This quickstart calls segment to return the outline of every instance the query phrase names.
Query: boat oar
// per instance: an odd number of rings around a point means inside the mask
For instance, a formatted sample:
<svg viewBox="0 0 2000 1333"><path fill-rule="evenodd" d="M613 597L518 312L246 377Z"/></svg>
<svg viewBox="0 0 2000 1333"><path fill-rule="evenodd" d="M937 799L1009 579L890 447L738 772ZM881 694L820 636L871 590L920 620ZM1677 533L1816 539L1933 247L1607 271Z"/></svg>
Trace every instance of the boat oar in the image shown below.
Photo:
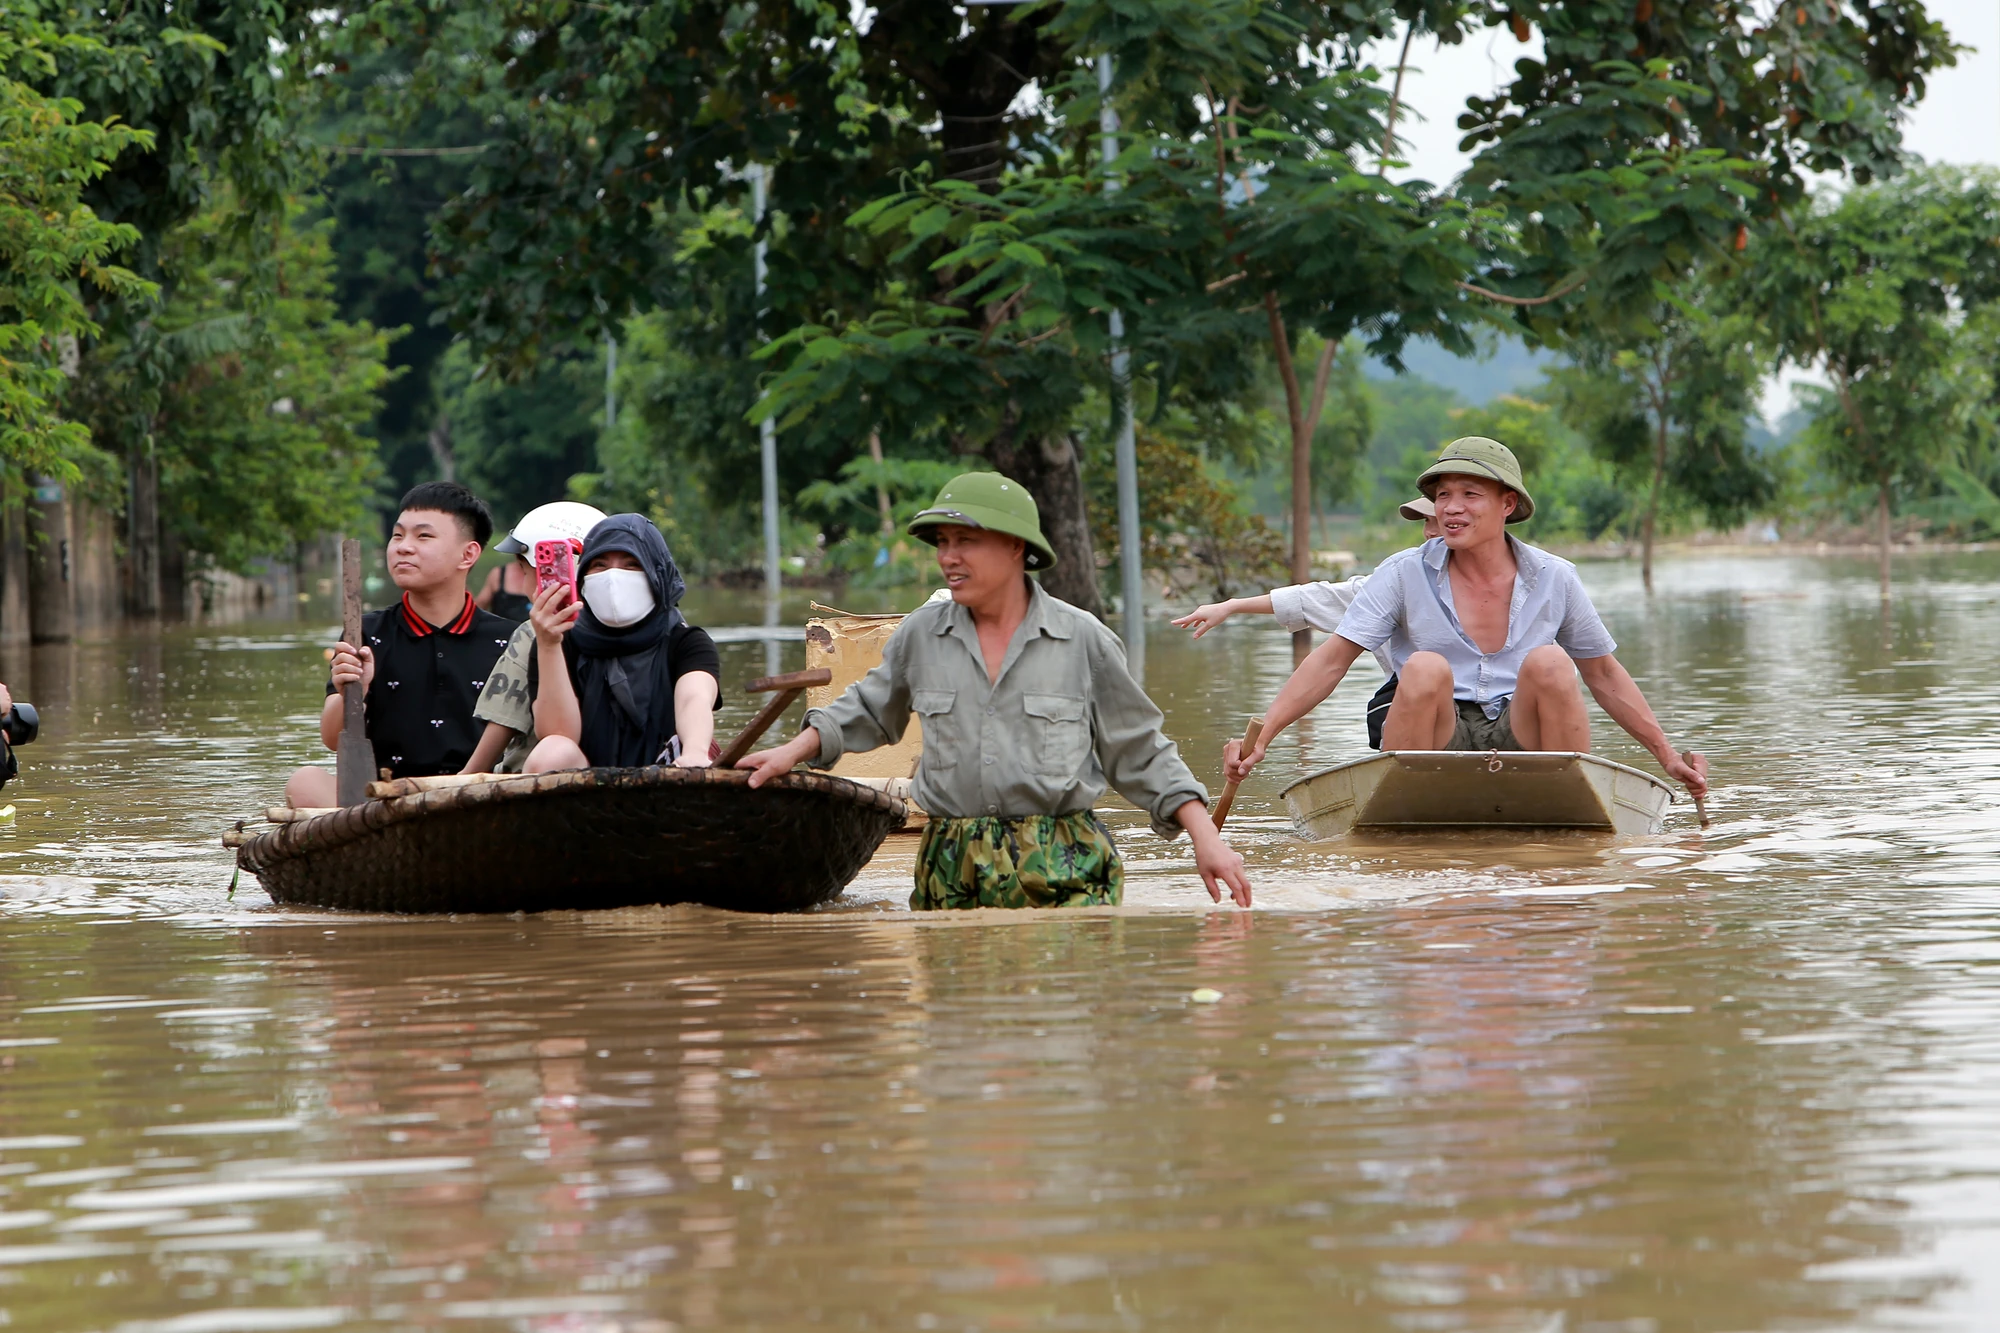
<svg viewBox="0 0 2000 1333"><path fill-rule="evenodd" d="M366 732L363 684L358 680L343 686L343 724L338 741L336 767L337 802L342 807L362 804L367 798L366 789L377 771L371 744ZM359 539L345 538L341 542L342 618L342 640L359 654L363 645L362 576Z"/></svg>
<svg viewBox="0 0 2000 1333"><path fill-rule="evenodd" d="M735 766L770 727L806 689L831 684L831 669L819 668L752 680L744 689L751 694L773 692L772 696L716 760L716 767L727 769Z"/></svg>
<svg viewBox="0 0 2000 1333"><path fill-rule="evenodd" d="M1696 808L1700 827L1704 829L1709 828L1712 822L1706 810L1704 797L1697 795L1693 797ZM1693 768L1696 756L1693 751L1681 753L1682 761Z"/></svg>
<svg viewBox="0 0 2000 1333"><path fill-rule="evenodd" d="M1223 791L1213 810L1213 820L1217 830L1221 829L1233 804L1239 785L1236 779L1227 780ZM1255 747L1261 732L1264 718L1254 717L1249 720L1243 737L1241 753L1246 755Z"/></svg>

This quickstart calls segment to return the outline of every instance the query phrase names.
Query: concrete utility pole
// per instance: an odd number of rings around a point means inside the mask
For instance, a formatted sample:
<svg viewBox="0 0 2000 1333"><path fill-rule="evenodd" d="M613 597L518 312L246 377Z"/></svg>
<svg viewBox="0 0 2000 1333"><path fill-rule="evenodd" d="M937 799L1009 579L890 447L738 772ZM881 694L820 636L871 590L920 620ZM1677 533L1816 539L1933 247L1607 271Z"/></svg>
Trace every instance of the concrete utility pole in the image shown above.
<svg viewBox="0 0 2000 1333"><path fill-rule="evenodd" d="M760 451L761 459L766 597L765 618L767 626L776 627L781 589L779 503L775 421L767 415L760 423ZM754 267L757 322L761 341L767 269L767 240L760 234L754 245ZM760 230L768 208L768 170L763 164L753 163L749 168L752 187L754 216ZM776 637L766 639L767 666L775 674L778 649Z"/></svg>
<svg viewBox="0 0 2000 1333"><path fill-rule="evenodd" d="M1124 330L1121 310L1109 311L1114 389L1116 484L1120 540L1124 636L1129 670L1143 685L1145 661L1144 585L1132 394L1129 354L1123 344ZM1107 53L1098 56L1097 72L1102 97L1100 114L1107 193L1119 187L1112 169L1117 153L1117 117L1109 99L1113 78L1113 58Z"/></svg>
<svg viewBox="0 0 2000 1333"><path fill-rule="evenodd" d="M617 406L615 391L615 377L617 365L617 340L608 332L605 339L606 349L604 390L605 394L605 427L607 431L616 426Z"/></svg>

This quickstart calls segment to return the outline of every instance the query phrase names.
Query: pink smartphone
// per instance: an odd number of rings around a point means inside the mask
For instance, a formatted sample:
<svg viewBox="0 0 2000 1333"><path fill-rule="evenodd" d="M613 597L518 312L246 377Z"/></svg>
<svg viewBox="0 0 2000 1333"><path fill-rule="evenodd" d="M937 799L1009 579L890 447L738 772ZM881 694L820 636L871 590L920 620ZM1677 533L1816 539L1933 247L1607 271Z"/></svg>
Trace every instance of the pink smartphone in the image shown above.
<svg viewBox="0 0 2000 1333"><path fill-rule="evenodd" d="M538 598L551 584L567 588L568 601L564 605L578 601L576 562L581 552L581 544L572 539L556 539L535 542L534 559L537 577L536 594Z"/></svg>

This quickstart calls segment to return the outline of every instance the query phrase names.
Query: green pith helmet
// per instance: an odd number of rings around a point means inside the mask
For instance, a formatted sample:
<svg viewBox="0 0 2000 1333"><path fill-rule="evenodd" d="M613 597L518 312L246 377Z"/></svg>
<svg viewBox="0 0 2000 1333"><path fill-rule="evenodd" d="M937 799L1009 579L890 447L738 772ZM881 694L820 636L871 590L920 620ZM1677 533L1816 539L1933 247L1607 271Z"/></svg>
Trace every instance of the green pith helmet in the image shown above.
<svg viewBox="0 0 2000 1333"><path fill-rule="evenodd" d="M936 546L935 528L952 525L985 529L1020 538L1026 543L1025 564L1029 570L1045 570L1056 566L1056 555L1041 531L1036 503L1023 486L995 472L969 472L952 479L939 492L932 505L914 516L905 529L910 535Z"/></svg>
<svg viewBox="0 0 2000 1333"><path fill-rule="evenodd" d="M1435 462L1420 475L1417 485L1426 497L1434 498L1437 478L1446 475L1469 475L1494 480L1517 494L1518 500L1515 510L1505 519L1508 524L1526 521L1534 512L1534 501L1523 485L1521 469L1513 452L1500 442L1484 437L1460 437L1446 445Z"/></svg>

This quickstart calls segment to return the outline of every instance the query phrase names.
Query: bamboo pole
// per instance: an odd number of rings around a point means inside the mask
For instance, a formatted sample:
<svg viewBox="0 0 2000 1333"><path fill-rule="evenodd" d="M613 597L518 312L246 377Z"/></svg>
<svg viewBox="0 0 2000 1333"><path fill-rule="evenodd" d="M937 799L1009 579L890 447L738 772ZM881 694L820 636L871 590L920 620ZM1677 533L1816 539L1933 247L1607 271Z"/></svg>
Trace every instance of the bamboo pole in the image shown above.
<svg viewBox="0 0 2000 1333"><path fill-rule="evenodd" d="M342 807L360 804L367 799L367 787L376 766L371 744L366 733L364 690L359 679L343 687L343 724L338 743L336 770L337 801ZM343 640L359 654L363 646L362 577L359 539L344 537L341 543L341 567L343 610Z"/></svg>

